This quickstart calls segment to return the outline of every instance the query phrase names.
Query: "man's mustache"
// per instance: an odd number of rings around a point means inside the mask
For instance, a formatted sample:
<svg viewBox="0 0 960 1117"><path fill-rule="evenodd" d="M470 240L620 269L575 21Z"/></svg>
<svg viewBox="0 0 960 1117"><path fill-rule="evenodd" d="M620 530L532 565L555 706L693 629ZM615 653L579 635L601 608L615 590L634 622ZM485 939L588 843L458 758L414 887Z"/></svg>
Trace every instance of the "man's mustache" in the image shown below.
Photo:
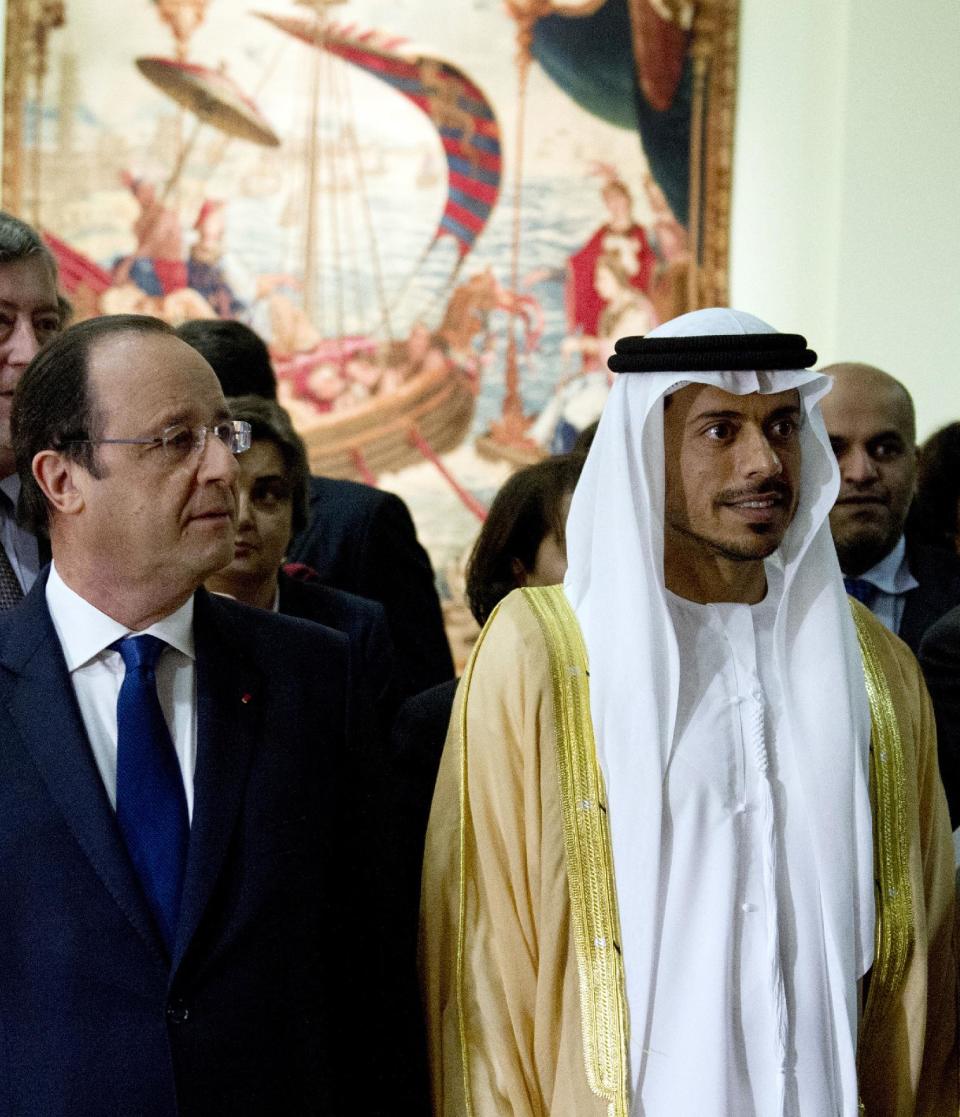
<svg viewBox="0 0 960 1117"><path fill-rule="evenodd" d="M793 492L792 486L780 479L771 479L766 481L761 485L744 488L723 490L715 497L715 504L734 504L746 501L774 497L780 502L789 503Z"/></svg>
<svg viewBox="0 0 960 1117"><path fill-rule="evenodd" d="M872 484L870 485L842 485L838 498L838 502L855 504L859 502L868 503L880 502L886 504L890 502L890 492L885 486Z"/></svg>

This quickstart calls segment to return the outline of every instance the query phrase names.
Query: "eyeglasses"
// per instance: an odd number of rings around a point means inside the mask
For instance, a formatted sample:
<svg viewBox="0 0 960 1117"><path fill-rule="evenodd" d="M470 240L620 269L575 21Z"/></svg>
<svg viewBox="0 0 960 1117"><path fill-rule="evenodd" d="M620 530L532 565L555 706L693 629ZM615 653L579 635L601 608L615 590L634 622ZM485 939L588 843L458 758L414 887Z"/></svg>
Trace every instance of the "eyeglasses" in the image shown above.
<svg viewBox="0 0 960 1117"><path fill-rule="evenodd" d="M251 444L252 429L249 422L233 420L220 422L211 426L201 425L191 427L184 424L178 424L168 427L157 436L150 438L110 438L100 439L78 438L64 440L60 445L79 444L99 445L110 444L141 445L151 447L160 447L167 456L175 460L185 460L192 454L202 455L209 435L219 440L231 453L238 454L248 450Z"/></svg>

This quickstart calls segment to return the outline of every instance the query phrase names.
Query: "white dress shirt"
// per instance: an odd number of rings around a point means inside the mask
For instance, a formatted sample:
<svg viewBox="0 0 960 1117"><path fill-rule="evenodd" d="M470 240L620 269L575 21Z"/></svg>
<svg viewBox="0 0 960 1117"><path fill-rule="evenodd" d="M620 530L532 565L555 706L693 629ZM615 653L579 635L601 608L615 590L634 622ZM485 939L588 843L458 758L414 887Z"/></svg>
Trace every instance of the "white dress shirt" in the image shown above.
<svg viewBox="0 0 960 1117"><path fill-rule="evenodd" d="M20 479L16 473L0 480L0 489L9 499L12 506L9 510L5 502L0 500L0 542L7 556L24 593L29 591L38 574L40 565L37 540L35 536L18 525L15 518L15 512L21 488Z"/></svg>
<svg viewBox="0 0 960 1117"><path fill-rule="evenodd" d="M194 781L197 749L195 649L193 631L193 597L173 613L136 634L86 601L65 584L53 563L46 587L47 605L64 654L91 749L112 807L116 808L117 740L117 699L126 672L121 655L109 645L127 635L153 634L169 645L161 653L156 672L159 701L173 740L183 780L189 816L192 820Z"/></svg>
<svg viewBox="0 0 960 1117"><path fill-rule="evenodd" d="M879 562L858 577L871 584L878 592L870 606L871 611L888 629L898 634L905 606L905 595L920 584L911 573L907 562L905 538L902 534L895 547Z"/></svg>

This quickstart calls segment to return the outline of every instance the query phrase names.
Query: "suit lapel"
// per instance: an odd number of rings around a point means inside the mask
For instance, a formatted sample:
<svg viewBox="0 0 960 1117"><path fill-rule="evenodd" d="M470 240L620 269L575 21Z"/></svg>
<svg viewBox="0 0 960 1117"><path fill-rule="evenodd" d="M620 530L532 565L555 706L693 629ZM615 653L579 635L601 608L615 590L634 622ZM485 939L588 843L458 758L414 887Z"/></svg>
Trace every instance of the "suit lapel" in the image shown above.
<svg viewBox="0 0 960 1117"><path fill-rule="evenodd" d="M10 715L22 741L73 836L111 896L163 966L165 964L163 947L126 851L99 772L93 758L63 654L46 605L44 574L19 608L9 615L0 647L0 664L12 673L6 698Z"/></svg>
<svg viewBox="0 0 960 1117"><path fill-rule="evenodd" d="M253 748L258 737L262 705L262 683L259 671L242 657L242 636L224 607L218 605L202 589L197 593L194 625L197 657L197 763L194 782L194 808L181 908L173 959L175 971L196 931L214 889L236 825Z"/></svg>

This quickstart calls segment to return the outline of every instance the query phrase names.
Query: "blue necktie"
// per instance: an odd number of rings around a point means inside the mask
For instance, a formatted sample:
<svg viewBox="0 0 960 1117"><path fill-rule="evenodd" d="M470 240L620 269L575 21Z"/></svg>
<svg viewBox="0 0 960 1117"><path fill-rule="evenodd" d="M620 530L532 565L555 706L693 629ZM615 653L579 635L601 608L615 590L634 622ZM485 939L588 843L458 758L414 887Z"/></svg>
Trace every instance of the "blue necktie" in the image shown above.
<svg viewBox="0 0 960 1117"><path fill-rule="evenodd" d="M870 609L876 598L878 590L872 583L860 578L850 578L844 577L844 583L846 592Z"/></svg>
<svg viewBox="0 0 960 1117"><path fill-rule="evenodd" d="M189 834L189 819L182 777L174 747L157 695L155 666L166 643L155 636L144 635L120 640L111 645L122 657L127 668L117 702L117 729L118 733L116 811L121 833L168 950L172 953L180 905Z"/></svg>

